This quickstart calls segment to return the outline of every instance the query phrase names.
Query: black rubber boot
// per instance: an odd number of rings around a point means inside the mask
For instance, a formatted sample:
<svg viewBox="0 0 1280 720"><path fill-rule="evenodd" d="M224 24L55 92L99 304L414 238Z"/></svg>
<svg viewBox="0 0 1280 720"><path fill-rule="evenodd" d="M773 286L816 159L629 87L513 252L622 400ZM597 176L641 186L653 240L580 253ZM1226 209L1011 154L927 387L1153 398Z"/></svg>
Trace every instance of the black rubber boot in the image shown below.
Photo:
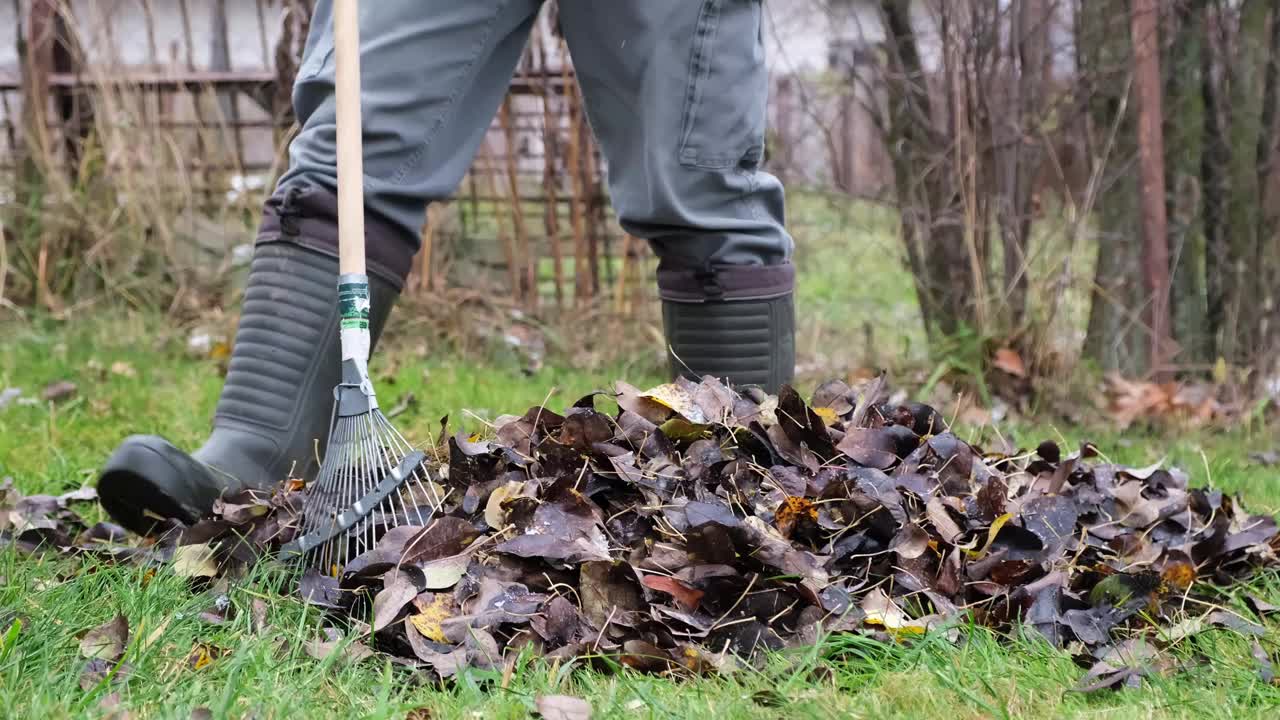
<svg viewBox="0 0 1280 720"><path fill-rule="evenodd" d="M153 534L167 518L192 524L210 511L216 498L248 488L269 490L292 476L310 480L318 469L318 456L324 452L332 416L335 387L340 381L339 318L337 303L337 256L297 241L268 240L256 246L228 370L216 410L212 433L200 449L189 455L157 435L135 435L126 439L106 462L97 484L101 504L116 521L137 534ZM370 271L371 338L375 343L399 294L399 287Z"/></svg>
<svg viewBox="0 0 1280 720"><path fill-rule="evenodd" d="M730 385L741 387L755 385L772 394L794 377L795 364L794 267L788 263L768 266L723 266L697 270L658 270L658 282L672 376L681 376L694 380L709 374Z"/></svg>

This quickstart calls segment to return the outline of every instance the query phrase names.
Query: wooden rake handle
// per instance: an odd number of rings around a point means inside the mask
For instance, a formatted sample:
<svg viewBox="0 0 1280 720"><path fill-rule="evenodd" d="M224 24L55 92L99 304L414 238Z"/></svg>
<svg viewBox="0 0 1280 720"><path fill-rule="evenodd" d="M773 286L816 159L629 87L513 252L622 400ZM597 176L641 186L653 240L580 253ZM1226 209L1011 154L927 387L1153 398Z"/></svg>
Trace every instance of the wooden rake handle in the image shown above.
<svg viewBox="0 0 1280 720"><path fill-rule="evenodd" d="M335 79L339 229L339 273L344 274L366 274L364 219L360 57L358 0L335 0L333 17L336 64Z"/></svg>

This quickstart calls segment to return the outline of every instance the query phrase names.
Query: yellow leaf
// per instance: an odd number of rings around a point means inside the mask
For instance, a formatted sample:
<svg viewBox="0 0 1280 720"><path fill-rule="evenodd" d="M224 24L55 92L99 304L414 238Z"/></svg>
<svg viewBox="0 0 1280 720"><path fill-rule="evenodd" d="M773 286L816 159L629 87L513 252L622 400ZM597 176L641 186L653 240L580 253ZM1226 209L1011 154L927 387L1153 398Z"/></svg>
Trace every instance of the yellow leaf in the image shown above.
<svg viewBox="0 0 1280 720"><path fill-rule="evenodd" d="M409 620L421 635L435 642L444 643L448 642L443 632L442 623L452 616L451 605L451 595L447 593L438 593L433 595L432 601L424 606L417 603L421 613L410 616Z"/></svg>
<svg viewBox="0 0 1280 720"><path fill-rule="evenodd" d="M1178 562L1172 564L1163 570L1161 576L1163 581L1168 585L1180 591L1184 591L1190 587L1195 581L1197 576L1197 572L1194 566L1189 563L1183 562Z"/></svg>
<svg viewBox="0 0 1280 720"><path fill-rule="evenodd" d="M966 552L972 559L979 559L985 556L988 550L1001 529L1012 517L1012 513L1005 513L995 519L989 529L986 542L982 548L976 551L966 550Z"/></svg>
<svg viewBox="0 0 1280 720"><path fill-rule="evenodd" d="M692 423L680 417L675 417L662 424L659 429L667 438L677 441L691 442L701 439L707 435L708 426Z"/></svg>
<svg viewBox="0 0 1280 720"><path fill-rule="evenodd" d="M484 516L486 523L495 530L501 530L505 525L506 512L501 506L502 502L519 494L524 485L520 482L512 481L493 490L489 497L485 507Z"/></svg>
<svg viewBox="0 0 1280 720"><path fill-rule="evenodd" d="M815 407L811 409L821 418L826 426L832 426L838 421L839 416L833 408L827 407Z"/></svg>
<svg viewBox="0 0 1280 720"><path fill-rule="evenodd" d="M196 643L196 645L189 654L187 658L187 663L190 668L194 670L201 670L213 663L216 658L226 655L229 651L206 643Z"/></svg>
<svg viewBox="0 0 1280 720"><path fill-rule="evenodd" d="M1216 384L1222 384L1226 382L1228 378L1228 368L1225 359L1219 355L1214 365L1212 373L1213 379Z"/></svg>
<svg viewBox="0 0 1280 720"><path fill-rule="evenodd" d="M638 397L654 402L675 412L682 417L692 423L704 423L709 419L704 416L702 411L694 402L692 397L681 387L673 383L669 383L652 388Z"/></svg>
<svg viewBox="0 0 1280 720"><path fill-rule="evenodd" d="M231 351L229 344L219 341L212 346L209 352L210 359L221 361L230 357Z"/></svg>

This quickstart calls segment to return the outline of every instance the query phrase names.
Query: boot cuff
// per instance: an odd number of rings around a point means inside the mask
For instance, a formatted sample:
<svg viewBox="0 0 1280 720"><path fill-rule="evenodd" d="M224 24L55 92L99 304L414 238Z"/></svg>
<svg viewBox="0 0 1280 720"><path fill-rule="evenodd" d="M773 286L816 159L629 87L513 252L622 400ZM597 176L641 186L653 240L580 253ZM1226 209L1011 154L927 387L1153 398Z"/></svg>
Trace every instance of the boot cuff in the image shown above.
<svg viewBox="0 0 1280 720"><path fill-rule="evenodd" d="M699 303L713 301L766 300L784 296L793 293L795 278L794 266L790 261L775 265L715 266L703 269L658 269L657 280L660 299L672 302Z"/></svg>
<svg viewBox="0 0 1280 720"><path fill-rule="evenodd" d="M257 242L293 242L317 251L336 256L338 252L338 205L336 195L321 187L294 187L275 193L265 202ZM411 266L416 245L415 238L404 238L404 232L370 213L366 213L365 222L366 250L366 263L369 272L394 285L397 291L402 290Z"/></svg>

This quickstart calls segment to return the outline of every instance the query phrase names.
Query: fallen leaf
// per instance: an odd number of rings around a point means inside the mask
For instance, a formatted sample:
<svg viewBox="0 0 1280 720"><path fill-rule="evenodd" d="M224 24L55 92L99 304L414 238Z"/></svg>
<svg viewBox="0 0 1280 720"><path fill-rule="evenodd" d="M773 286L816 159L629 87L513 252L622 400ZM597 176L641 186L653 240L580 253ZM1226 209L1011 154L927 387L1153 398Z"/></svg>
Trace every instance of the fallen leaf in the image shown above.
<svg viewBox="0 0 1280 720"><path fill-rule="evenodd" d="M423 577L422 588L428 590L441 590L453 587L463 577L470 562L470 556L463 554L434 561L422 567Z"/></svg>
<svg viewBox="0 0 1280 720"><path fill-rule="evenodd" d="M211 644L202 642L198 642L189 653L186 659L186 664L190 669L198 671L205 669L212 664L219 658L229 654L229 650L215 646Z"/></svg>
<svg viewBox="0 0 1280 720"><path fill-rule="evenodd" d="M136 376L137 374L133 367L128 363L124 361L116 361L111 366L110 370L112 374L131 378Z"/></svg>
<svg viewBox="0 0 1280 720"><path fill-rule="evenodd" d="M218 573L218 567L214 551L206 542L198 544L184 545L175 548L173 555L173 572L180 577L216 577Z"/></svg>
<svg viewBox="0 0 1280 720"><path fill-rule="evenodd" d="M81 672L78 682L83 691L90 692L105 681L111 686L123 683L132 672L132 667L129 663L110 661L96 656L87 661Z"/></svg>
<svg viewBox="0 0 1280 720"><path fill-rule="evenodd" d="M501 506L503 501L518 494L524 487L523 483L515 482L509 482L492 491L487 501L484 513L484 518L489 527L496 530L502 529L505 525L506 512Z"/></svg>
<svg viewBox="0 0 1280 720"><path fill-rule="evenodd" d="M544 695L537 698L535 702L535 707L538 713L546 720L589 720L592 716L592 708L590 703L585 700L563 695Z"/></svg>
<svg viewBox="0 0 1280 720"><path fill-rule="evenodd" d="M388 584L374 597L373 604L374 619L372 628L374 632L380 631L394 621L404 607L418 595L418 588L401 572L396 580Z"/></svg>
<svg viewBox="0 0 1280 720"><path fill-rule="evenodd" d="M701 599L704 594L703 591L690 587L673 578L660 575L646 575L641 581L645 586L655 590L669 594L688 610L697 610Z"/></svg>
<svg viewBox="0 0 1280 720"><path fill-rule="evenodd" d="M304 649L309 655L318 660L324 660L330 655L341 650L346 658L352 660L360 660L371 657L375 654L368 646L358 641L347 643L334 628L325 628L327 639L323 640L311 640L304 643Z"/></svg>
<svg viewBox="0 0 1280 720"><path fill-rule="evenodd" d="M1027 375L1025 366L1021 357L1016 351L1009 348L1001 348L995 351L992 366L1016 377L1024 379Z"/></svg>
<svg viewBox="0 0 1280 720"><path fill-rule="evenodd" d="M445 593L432 594L432 600L425 605L417 604L419 612L408 617L415 629L425 637L435 642L444 643L448 641L444 633L442 623L453 615L451 596Z"/></svg>
<svg viewBox="0 0 1280 720"><path fill-rule="evenodd" d="M129 626L126 618L122 613L118 613L112 620L87 632L80 641L80 653L86 657L112 661L117 660L123 653L129 638Z"/></svg>
<svg viewBox="0 0 1280 720"><path fill-rule="evenodd" d="M76 384L70 381L63 380L49 384L42 392L42 397L45 401L52 402L59 402L67 399L75 395L78 389Z"/></svg>

